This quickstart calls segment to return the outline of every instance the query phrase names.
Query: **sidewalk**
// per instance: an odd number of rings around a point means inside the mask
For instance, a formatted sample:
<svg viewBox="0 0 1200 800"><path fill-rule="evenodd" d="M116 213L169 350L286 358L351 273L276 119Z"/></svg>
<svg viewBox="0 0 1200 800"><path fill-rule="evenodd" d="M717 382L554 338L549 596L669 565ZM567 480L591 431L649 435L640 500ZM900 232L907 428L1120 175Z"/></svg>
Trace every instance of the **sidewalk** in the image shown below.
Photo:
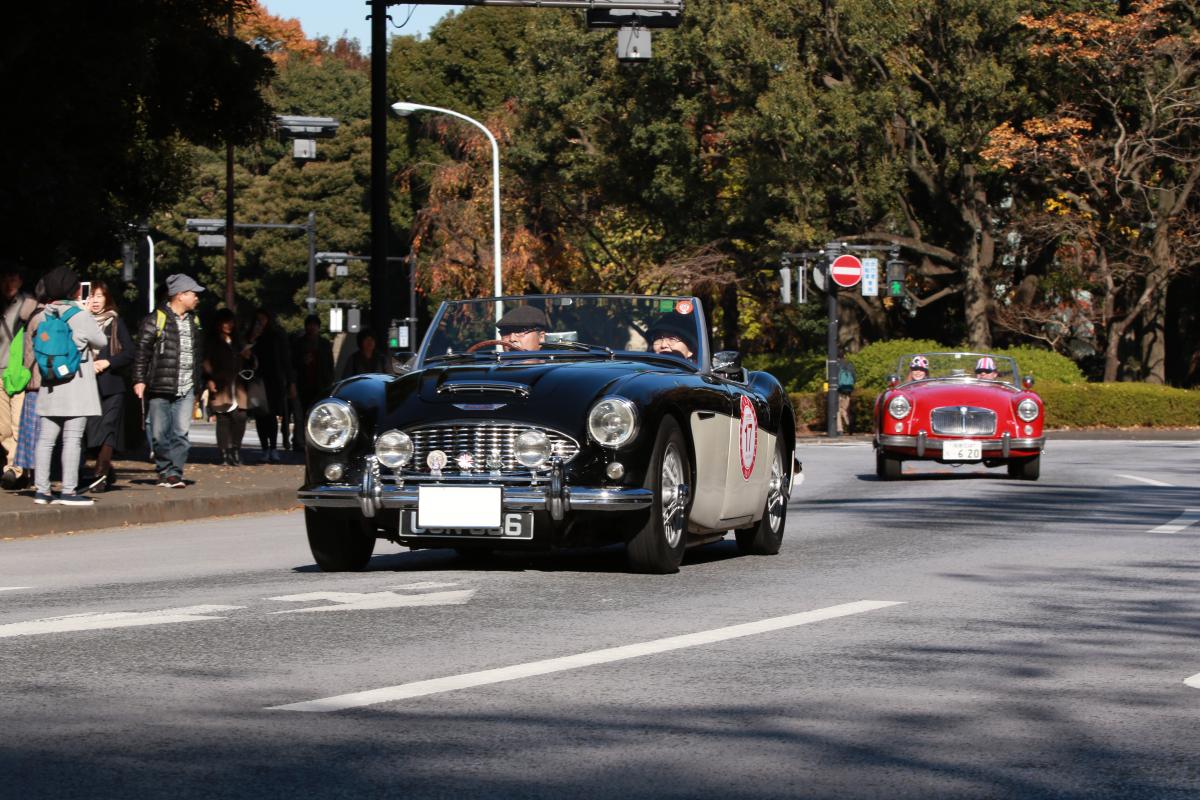
<svg viewBox="0 0 1200 800"><path fill-rule="evenodd" d="M33 504L33 487L16 492L0 491L0 540L47 534L261 512L289 510L298 507L296 492L303 479L303 453L279 451L283 463L275 465L258 465L261 452L257 447L243 448L243 467L220 466L216 447L193 444L185 472L186 489L159 488L153 464L145 460L116 460L117 484L107 492L91 494L96 504L87 507L43 506ZM84 476L90 474L86 468L82 470Z"/></svg>

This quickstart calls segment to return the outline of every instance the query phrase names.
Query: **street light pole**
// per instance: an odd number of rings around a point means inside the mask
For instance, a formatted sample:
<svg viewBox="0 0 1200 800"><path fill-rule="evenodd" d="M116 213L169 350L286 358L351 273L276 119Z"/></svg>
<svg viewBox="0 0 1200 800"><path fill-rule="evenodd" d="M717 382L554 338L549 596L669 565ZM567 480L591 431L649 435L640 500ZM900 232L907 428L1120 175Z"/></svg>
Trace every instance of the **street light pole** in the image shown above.
<svg viewBox="0 0 1200 800"><path fill-rule="evenodd" d="M149 248L148 271L148 313L153 313L155 309L156 293L155 262L155 247L153 239L148 233L146 237Z"/></svg>
<svg viewBox="0 0 1200 800"><path fill-rule="evenodd" d="M427 111L451 116L471 124L483 132L491 145L492 155L493 223L493 286L494 296L501 297L503 293L502 285L500 213L500 181L498 141L488 128L478 121L466 115L449 109L403 101L392 104L392 109L403 117L415 111ZM496 318L498 321L503 312L502 302L496 304Z"/></svg>

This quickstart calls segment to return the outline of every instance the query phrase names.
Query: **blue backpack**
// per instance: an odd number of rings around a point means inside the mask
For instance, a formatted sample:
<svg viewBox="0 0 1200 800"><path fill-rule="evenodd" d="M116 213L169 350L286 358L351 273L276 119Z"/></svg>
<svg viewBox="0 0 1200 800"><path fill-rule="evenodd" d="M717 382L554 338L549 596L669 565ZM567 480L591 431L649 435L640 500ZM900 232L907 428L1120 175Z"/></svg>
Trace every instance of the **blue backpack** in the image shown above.
<svg viewBox="0 0 1200 800"><path fill-rule="evenodd" d="M56 385L68 382L80 371L81 353L74 340L73 333L67 322L81 310L75 306L60 312L48 306L37 328L32 348L43 385Z"/></svg>

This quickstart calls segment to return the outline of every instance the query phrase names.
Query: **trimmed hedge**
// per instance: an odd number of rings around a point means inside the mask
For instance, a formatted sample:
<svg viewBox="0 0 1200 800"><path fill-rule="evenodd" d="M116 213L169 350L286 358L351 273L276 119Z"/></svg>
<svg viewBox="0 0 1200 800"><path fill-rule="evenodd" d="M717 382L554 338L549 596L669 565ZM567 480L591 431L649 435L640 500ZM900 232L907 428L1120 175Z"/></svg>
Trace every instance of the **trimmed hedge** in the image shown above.
<svg viewBox="0 0 1200 800"><path fill-rule="evenodd" d="M1072 384L1049 382L1036 384L1034 388L1043 399L1047 412L1046 426L1050 429L1159 427L1200 427L1200 391L1137 383L1086 383ZM826 431L826 395L824 391L790 393L796 416L797 430ZM874 402L879 392L860 390L852 394L851 433L870 433L873 429Z"/></svg>

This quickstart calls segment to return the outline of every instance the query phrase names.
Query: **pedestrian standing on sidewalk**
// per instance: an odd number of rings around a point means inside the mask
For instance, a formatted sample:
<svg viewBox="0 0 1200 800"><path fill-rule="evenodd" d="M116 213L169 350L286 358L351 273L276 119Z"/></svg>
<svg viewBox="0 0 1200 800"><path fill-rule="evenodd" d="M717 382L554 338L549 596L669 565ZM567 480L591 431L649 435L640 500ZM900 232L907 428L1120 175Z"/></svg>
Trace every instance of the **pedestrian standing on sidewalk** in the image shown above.
<svg viewBox="0 0 1200 800"><path fill-rule="evenodd" d="M30 330L26 330L23 343L25 367L30 370L31 377L26 387L19 426L15 458L15 465L22 470L18 488L31 483L36 463L36 446L42 418L36 414L38 395L41 383L39 372L34 357ZM35 284L34 295L35 305L32 317L41 311L48 301L44 286L44 280L40 280Z"/></svg>
<svg viewBox="0 0 1200 800"><path fill-rule="evenodd" d="M377 373L390 374L387 354L377 349L377 343L374 333L368 329L364 328L358 332L356 339L357 349L351 356L342 373L342 379L358 375Z"/></svg>
<svg viewBox="0 0 1200 800"><path fill-rule="evenodd" d="M255 313L255 319L248 338L258 365L257 376L262 379L267 399L267 408L259 412L255 419L256 427L263 452L262 463L279 463L280 459L277 448L279 429L279 417L286 415L288 399L296 394L286 335L275 325L273 314L265 308L259 308ZM287 447L288 432L285 426L283 446Z"/></svg>
<svg viewBox="0 0 1200 800"><path fill-rule="evenodd" d="M102 413L91 352L108 344L94 317L80 307L81 285L77 274L66 266L53 269L42 279L46 295L53 300L30 320L29 330L41 383L36 410L41 422L36 448L35 491L34 502L38 504L93 505L93 499L77 493L80 459L87 418ZM51 494L51 464L54 447L62 436L62 493L56 498Z"/></svg>
<svg viewBox="0 0 1200 800"><path fill-rule="evenodd" d="M153 452L160 486L184 489L183 473L190 447L189 434L196 392L201 386L203 355L202 329L195 311L204 288L188 275L175 273L166 279L167 297L165 304L143 319L136 342L133 366L134 394L143 403L147 438Z"/></svg>
<svg viewBox="0 0 1200 800"><path fill-rule="evenodd" d="M0 446L3 471L0 475L0 485L5 489L15 489L23 483L23 469L15 463L20 421L31 375L31 371L24 359L25 330L37 307L36 301L22 290L22 274L15 265L4 263L0 265L0 369L3 373L3 379L0 383Z"/></svg>
<svg viewBox="0 0 1200 800"><path fill-rule="evenodd" d="M849 432L852 424L852 396L856 381L856 371L853 364L847 358L838 359L838 371L836 389L838 396L838 405L837 428L839 432Z"/></svg>
<svg viewBox="0 0 1200 800"><path fill-rule="evenodd" d="M126 326L117 313L116 300L107 283L101 280L92 280L87 306L108 341L106 346L92 351L93 361L101 403L101 416L88 418L85 439L87 450L96 452L95 470L88 481L87 490L103 492L114 485L116 478L112 463L114 452L125 449L124 432L124 414L126 395L125 373L134 360L134 344Z"/></svg>
<svg viewBox="0 0 1200 800"><path fill-rule="evenodd" d="M210 419L215 416L217 442L223 464L238 467L241 463L240 451L247 423L248 394L246 384L239 375L245 369L253 369L253 356L249 346L243 345L237 333L235 314L229 309L222 309L217 312L212 332L205 346L205 371L209 396L209 409Z"/></svg>

